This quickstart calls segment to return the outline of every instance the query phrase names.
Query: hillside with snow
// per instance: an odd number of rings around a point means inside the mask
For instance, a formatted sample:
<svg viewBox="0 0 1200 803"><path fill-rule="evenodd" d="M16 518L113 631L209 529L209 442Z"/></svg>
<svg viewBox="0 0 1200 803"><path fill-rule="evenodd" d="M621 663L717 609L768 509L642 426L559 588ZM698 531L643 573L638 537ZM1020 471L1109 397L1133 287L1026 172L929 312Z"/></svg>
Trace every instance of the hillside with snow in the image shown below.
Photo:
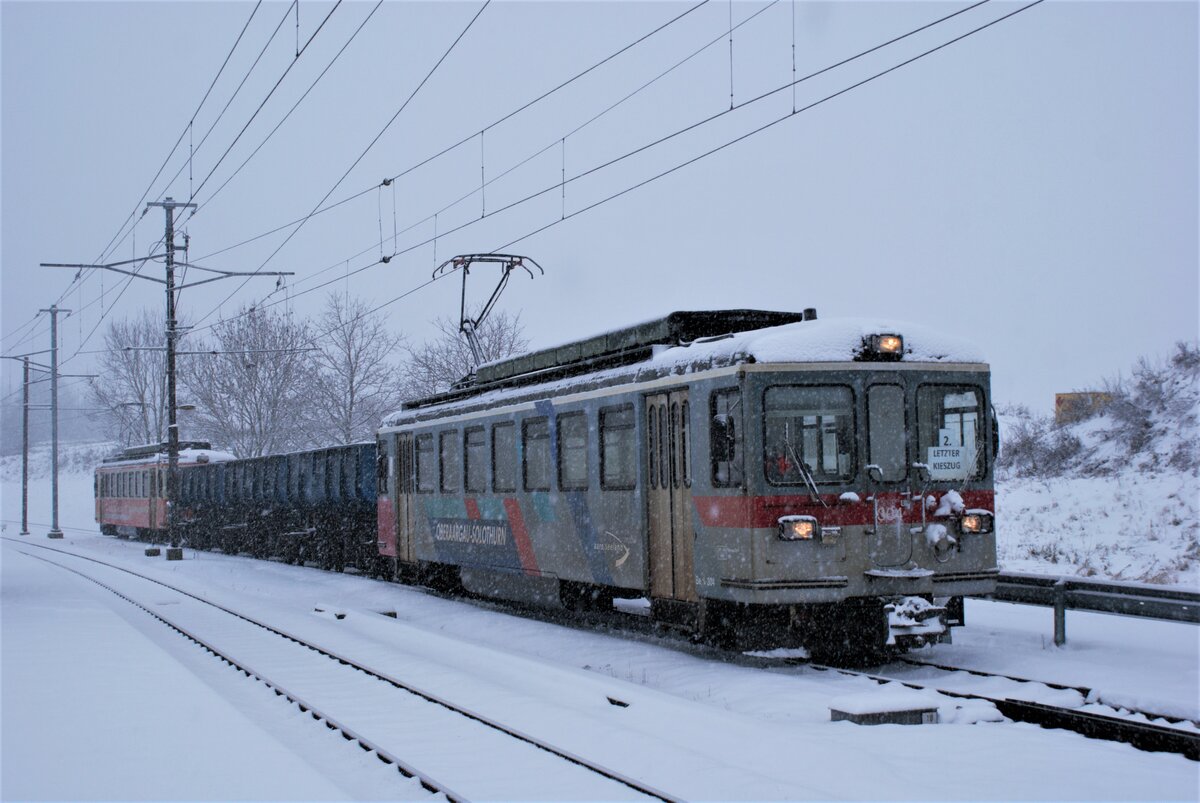
<svg viewBox="0 0 1200 803"><path fill-rule="evenodd" d="M1103 383L1110 400L1089 416L1062 425L1017 406L1000 410L1002 441L997 480L997 520L1000 563L1005 570L1100 577L1200 587L1200 352L1195 344L1178 344L1171 358L1159 364L1141 359L1128 376Z"/></svg>

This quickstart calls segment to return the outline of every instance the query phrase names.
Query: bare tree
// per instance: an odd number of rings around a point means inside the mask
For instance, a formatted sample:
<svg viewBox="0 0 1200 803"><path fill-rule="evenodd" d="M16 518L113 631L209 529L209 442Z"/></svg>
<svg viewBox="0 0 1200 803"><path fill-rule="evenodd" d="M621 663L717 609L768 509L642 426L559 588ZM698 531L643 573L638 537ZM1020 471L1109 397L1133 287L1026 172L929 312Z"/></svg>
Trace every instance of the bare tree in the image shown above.
<svg viewBox="0 0 1200 803"><path fill-rule="evenodd" d="M161 443L166 437L165 350L165 321L153 312L146 310L138 316L111 322L105 335L106 350L99 356L98 375L90 384L92 399L98 407L108 411L97 414L109 437L119 440L123 445Z"/></svg>
<svg viewBox="0 0 1200 803"><path fill-rule="evenodd" d="M371 313L367 304L360 299L331 293L317 327L319 332L314 345L319 349L313 355L318 368L315 386L315 414L312 422L314 433L325 442L349 443L371 439L386 413L399 408L402 395L402 374L395 361L404 345L403 336L388 331L382 312Z"/></svg>
<svg viewBox="0 0 1200 803"><path fill-rule="evenodd" d="M440 318L433 322L440 333L416 349L410 349L405 391L406 399L447 390L455 383L475 371L475 366L471 350L464 336L460 334L458 324L448 319ZM477 332L485 362L502 359L524 351L529 347L519 315L510 315L504 311L495 311L487 318Z"/></svg>
<svg viewBox="0 0 1200 803"><path fill-rule="evenodd" d="M311 343L311 330L306 322L296 322L289 314L250 309L214 327L212 339L206 343L188 342L188 350L211 350L218 353L181 357L181 379L197 409L189 429L244 458L309 447L313 440L306 431L316 373L312 354L305 351Z"/></svg>

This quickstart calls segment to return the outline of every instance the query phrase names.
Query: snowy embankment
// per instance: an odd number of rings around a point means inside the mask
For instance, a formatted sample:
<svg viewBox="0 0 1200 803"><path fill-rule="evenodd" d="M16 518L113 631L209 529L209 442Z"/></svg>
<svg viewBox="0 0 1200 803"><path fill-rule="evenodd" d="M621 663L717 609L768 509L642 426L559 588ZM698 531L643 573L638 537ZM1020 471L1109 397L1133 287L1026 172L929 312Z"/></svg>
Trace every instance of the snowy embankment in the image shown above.
<svg viewBox="0 0 1200 803"><path fill-rule="evenodd" d="M1197 479L1193 474L1176 472L1146 473L1131 471L1105 477L1014 478L1001 481L997 487L998 558L1002 570L1043 574L1092 576L1109 579L1200 587L1200 501L1197 497Z"/></svg>
<svg viewBox="0 0 1200 803"><path fill-rule="evenodd" d="M1171 359L1159 365L1144 360L1134 367L1128 380L1109 381L1091 415L1063 425L1015 406L1001 411L1001 451L997 479L997 529L1000 566L1007 571L1092 576L1112 579L1200 587L1200 353L1194 345L1180 344Z"/></svg>

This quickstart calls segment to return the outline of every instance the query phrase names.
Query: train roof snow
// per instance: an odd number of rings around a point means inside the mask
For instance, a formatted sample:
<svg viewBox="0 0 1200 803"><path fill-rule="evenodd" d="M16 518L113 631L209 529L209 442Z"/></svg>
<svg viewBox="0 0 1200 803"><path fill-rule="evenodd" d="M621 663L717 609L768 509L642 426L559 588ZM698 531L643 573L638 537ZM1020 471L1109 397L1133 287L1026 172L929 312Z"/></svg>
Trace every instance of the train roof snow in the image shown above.
<svg viewBox="0 0 1200 803"><path fill-rule="evenodd" d="M666 317L578 341L487 364L445 393L406 402L403 409L384 420L388 427L410 417L409 413L465 399L498 401L512 389L542 384L553 390L581 381L602 381L633 373L639 378L687 373L743 363L843 363L863 360L871 336L886 334L903 336L903 353L897 356L902 363L985 364L981 349L968 341L919 325L887 319L863 318L817 319L815 309L800 313L741 310L674 312Z"/></svg>
<svg viewBox="0 0 1200 803"><path fill-rule="evenodd" d="M163 443L129 447L116 454L103 458L102 465L106 467L125 464L166 463L168 459L168 445ZM224 462L237 459L235 455L228 452L212 449L208 442L194 441L188 441L179 443L179 463L190 463Z"/></svg>

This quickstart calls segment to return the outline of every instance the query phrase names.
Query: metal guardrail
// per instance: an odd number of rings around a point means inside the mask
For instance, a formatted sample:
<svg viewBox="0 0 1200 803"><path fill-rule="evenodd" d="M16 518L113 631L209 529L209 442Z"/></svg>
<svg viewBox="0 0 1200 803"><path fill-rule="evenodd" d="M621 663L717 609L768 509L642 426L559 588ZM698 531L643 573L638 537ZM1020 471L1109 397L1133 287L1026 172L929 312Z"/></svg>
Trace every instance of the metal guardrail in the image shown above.
<svg viewBox="0 0 1200 803"><path fill-rule="evenodd" d="M1068 609L1116 614L1196 624L1200 624L1200 593L1174 588L1141 583L1121 582L1075 577L1061 577L1016 573L1001 573L994 596L996 600L1051 607L1055 608L1055 643L1060 645L1066 642L1065 613Z"/></svg>

